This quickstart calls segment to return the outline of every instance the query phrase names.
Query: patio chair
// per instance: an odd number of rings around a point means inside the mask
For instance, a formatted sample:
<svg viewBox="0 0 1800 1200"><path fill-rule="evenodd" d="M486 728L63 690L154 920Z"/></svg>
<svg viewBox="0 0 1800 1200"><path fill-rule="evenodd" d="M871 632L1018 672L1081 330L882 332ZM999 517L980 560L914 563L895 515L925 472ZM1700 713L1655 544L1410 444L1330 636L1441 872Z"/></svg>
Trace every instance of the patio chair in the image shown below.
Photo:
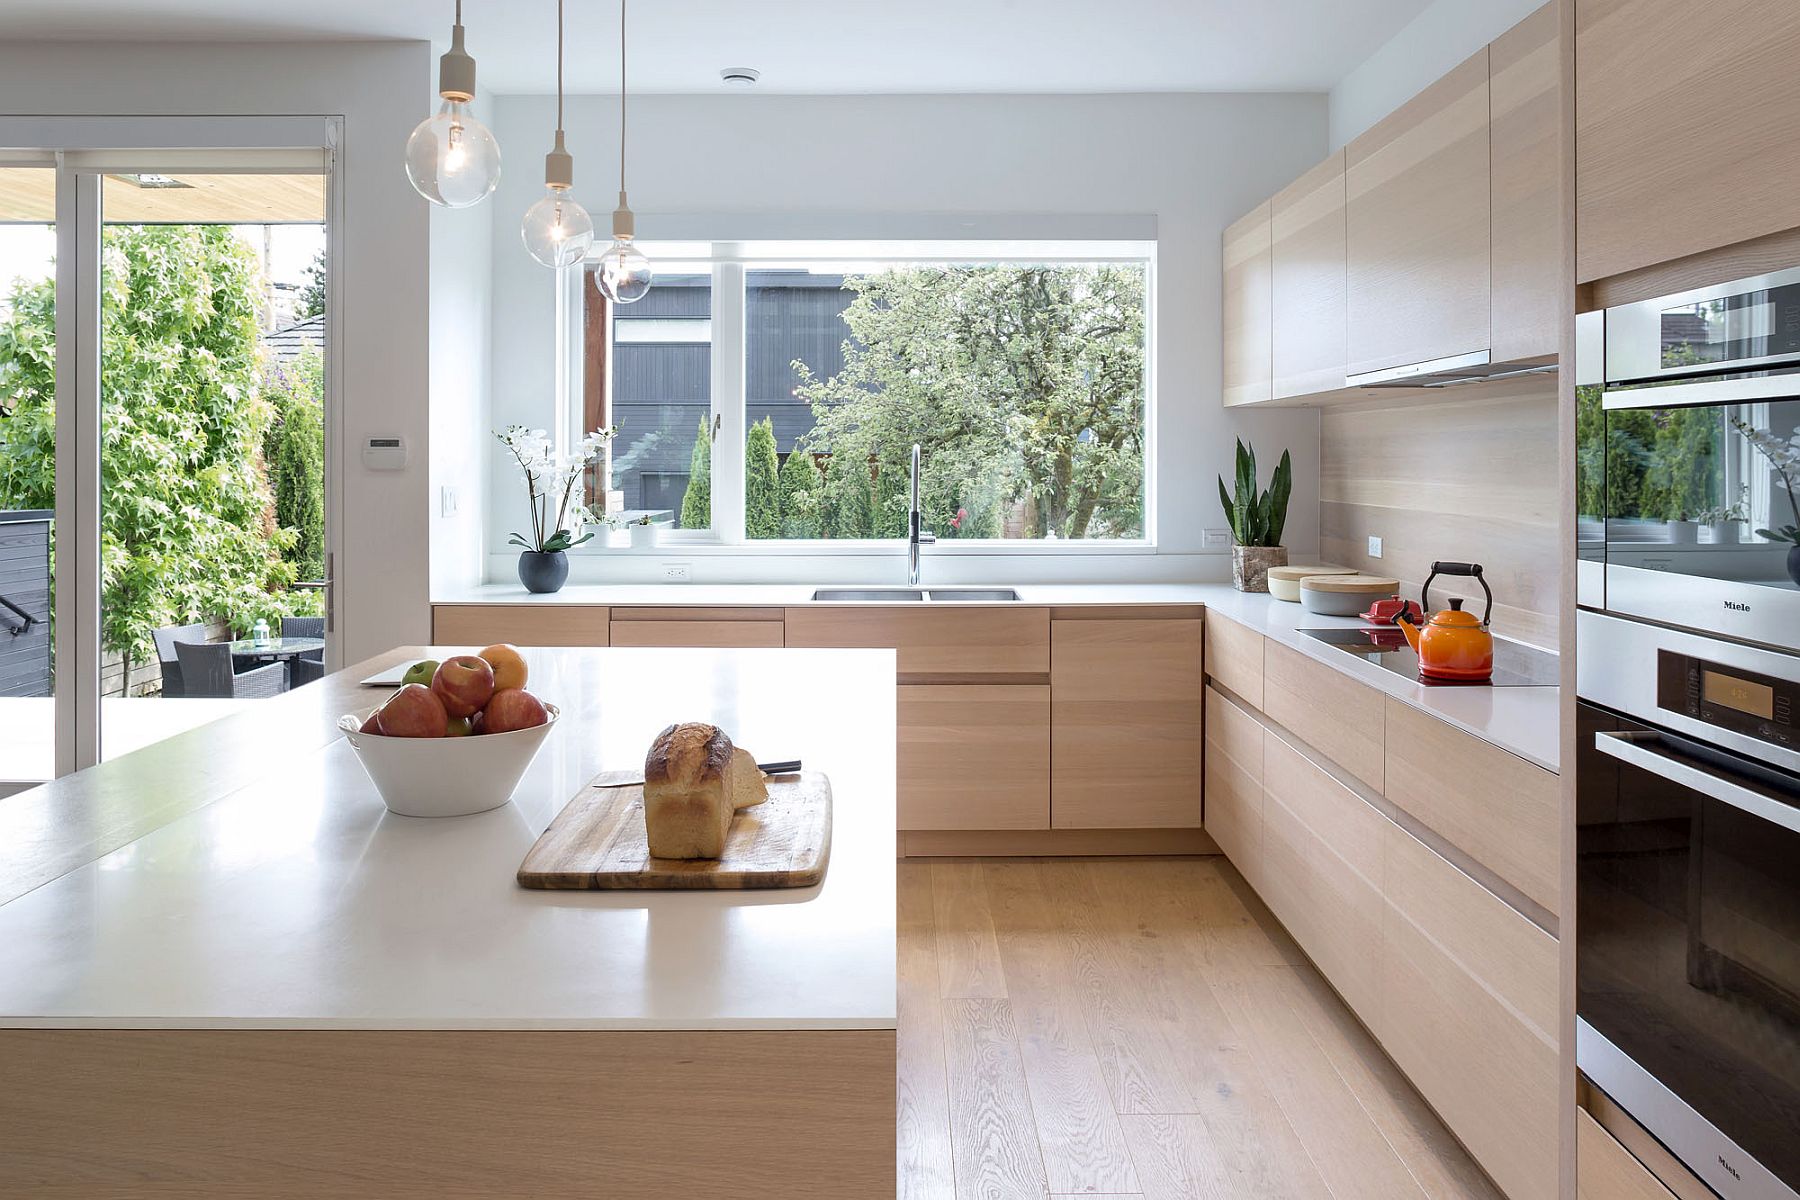
<svg viewBox="0 0 1800 1200"><path fill-rule="evenodd" d="M287 689L287 672L285 664L277 662L238 673L234 671L230 643L196 643L178 642L175 647L181 666L185 695L189 697L264 698L277 696Z"/></svg>
<svg viewBox="0 0 1800 1200"><path fill-rule="evenodd" d="M323 638L325 634L325 618L321 616L282 616L280 620L281 636L286 637L300 637ZM324 653L321 649L307 653L292 661L292 684L296 687L315 681L324 676Z"/></svg>
<svg viewBox="0 0 1800 1200"><path fill-rule="evenodd" d="M178 642L203 643L207 640L206 629L203 624L191 624L180 626L159 628L153 631L153 640L157 653L161 670L162 696L174 698L186 695L181 667L175 648Z"/></svg>

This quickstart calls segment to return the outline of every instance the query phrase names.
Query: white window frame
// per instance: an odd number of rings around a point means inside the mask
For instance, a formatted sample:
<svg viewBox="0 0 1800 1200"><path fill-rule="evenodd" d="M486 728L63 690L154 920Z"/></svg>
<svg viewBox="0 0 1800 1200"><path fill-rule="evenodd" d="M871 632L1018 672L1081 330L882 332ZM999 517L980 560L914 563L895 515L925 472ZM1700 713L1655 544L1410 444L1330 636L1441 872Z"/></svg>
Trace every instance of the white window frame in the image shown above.
<svg viewBox="0 0 1800 1200"><path fill-rule="evenodd" d="M745 535L744 462L747 372L746 352L747 270L767 265L942 262L1133 263L1145 268L1144 536L1134 539L944 539L932 546L933 556L1071 556L1156 554L1157 550L1156 472L1158 421L1156 351L1157 243L1139 239L1006 241L914 239L648 243L644 247L657 267L706 267L712 275L711 314L712 525L709 530L664 530L658 548L634 552L646 557L666 557L673 547L698 556L891 557L901 539L748 539ZM582 437L582 271L592 269L592 263L566 273L572 281L558 292L558 427L570 438ZM635 553L626 546L608 543L603 549L584 547L572 553ZM900 242L908 247L905 255L892 252Z"/></svg>

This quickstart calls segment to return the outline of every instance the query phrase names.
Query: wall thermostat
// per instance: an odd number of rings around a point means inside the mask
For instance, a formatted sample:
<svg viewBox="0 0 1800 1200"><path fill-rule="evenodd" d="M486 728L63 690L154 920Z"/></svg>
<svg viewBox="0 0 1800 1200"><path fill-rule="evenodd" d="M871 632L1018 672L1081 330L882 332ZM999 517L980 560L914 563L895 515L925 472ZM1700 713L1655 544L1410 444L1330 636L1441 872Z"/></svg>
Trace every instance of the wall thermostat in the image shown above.
<svg viewBox="0 0 1800 1200"><path fill-rule="evenodd" d="M362 451L362 458L365 468L372 470L401 470L407 465L408 453L405 440L397 436L372 436L367 439Z"/></svg>

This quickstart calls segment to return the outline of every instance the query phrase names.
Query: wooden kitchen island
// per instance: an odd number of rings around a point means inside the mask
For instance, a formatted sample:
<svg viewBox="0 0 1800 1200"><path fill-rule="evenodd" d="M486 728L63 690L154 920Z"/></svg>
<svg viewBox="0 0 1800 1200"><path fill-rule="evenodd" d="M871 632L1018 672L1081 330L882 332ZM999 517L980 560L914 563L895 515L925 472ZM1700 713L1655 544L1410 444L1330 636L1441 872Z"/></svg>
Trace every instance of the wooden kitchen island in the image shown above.
<svg viewBox="0 0 1800 1200"><path fill-rule="evenodd" d="M383 655L274 701L0 803L0 1195L336 1196L889 1197L895 1193L895 657L889 650L528 649L534 690L564 714L508 806L471 817L426 821L387 814L334 721L384 695L355 681L398 660L450 653L410 647ZM831 777L836 804L829 871L818 888L765 892L614 893L522 891L513 880L522 856L565 803L602 769L635 767L658 729L681 719L716 721L762 759L798 757Z"/></svg>

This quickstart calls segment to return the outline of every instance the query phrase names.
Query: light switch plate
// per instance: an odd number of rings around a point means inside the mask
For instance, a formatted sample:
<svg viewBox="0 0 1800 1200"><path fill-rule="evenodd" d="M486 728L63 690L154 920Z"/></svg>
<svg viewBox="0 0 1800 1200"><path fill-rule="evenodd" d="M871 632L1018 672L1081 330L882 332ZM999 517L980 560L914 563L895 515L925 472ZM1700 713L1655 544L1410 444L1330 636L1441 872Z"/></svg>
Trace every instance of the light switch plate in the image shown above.
<svg viewBox="0 0 1800 1200"><path fill-rule="evenodd" d="M454 517L458 511L457 494L455 488L447 485L440 488L440 516L445 518Z"/></svg>
<svg viewBox="0 0 1800 1200"><path fill-rule="evenodd" d="M1203 548L1210 549L1223 549L1230 546L1230 530L1226 528L1205 528L1203 532Z"/></svg>
<svg viewBox="0 0 1800 1200"><path fill-rule="evenodd" d="M1367 540L1367 553L1370 558L1379 559L1383 557L1383 542L1381 537L1370 535Z"/></svg>
<svg viewBox="0 0 1800 1200"><path fill-rule="evenodd" d="M663 578L669 582L691 582L691 566L687 563L663 563Z"/></svg>

